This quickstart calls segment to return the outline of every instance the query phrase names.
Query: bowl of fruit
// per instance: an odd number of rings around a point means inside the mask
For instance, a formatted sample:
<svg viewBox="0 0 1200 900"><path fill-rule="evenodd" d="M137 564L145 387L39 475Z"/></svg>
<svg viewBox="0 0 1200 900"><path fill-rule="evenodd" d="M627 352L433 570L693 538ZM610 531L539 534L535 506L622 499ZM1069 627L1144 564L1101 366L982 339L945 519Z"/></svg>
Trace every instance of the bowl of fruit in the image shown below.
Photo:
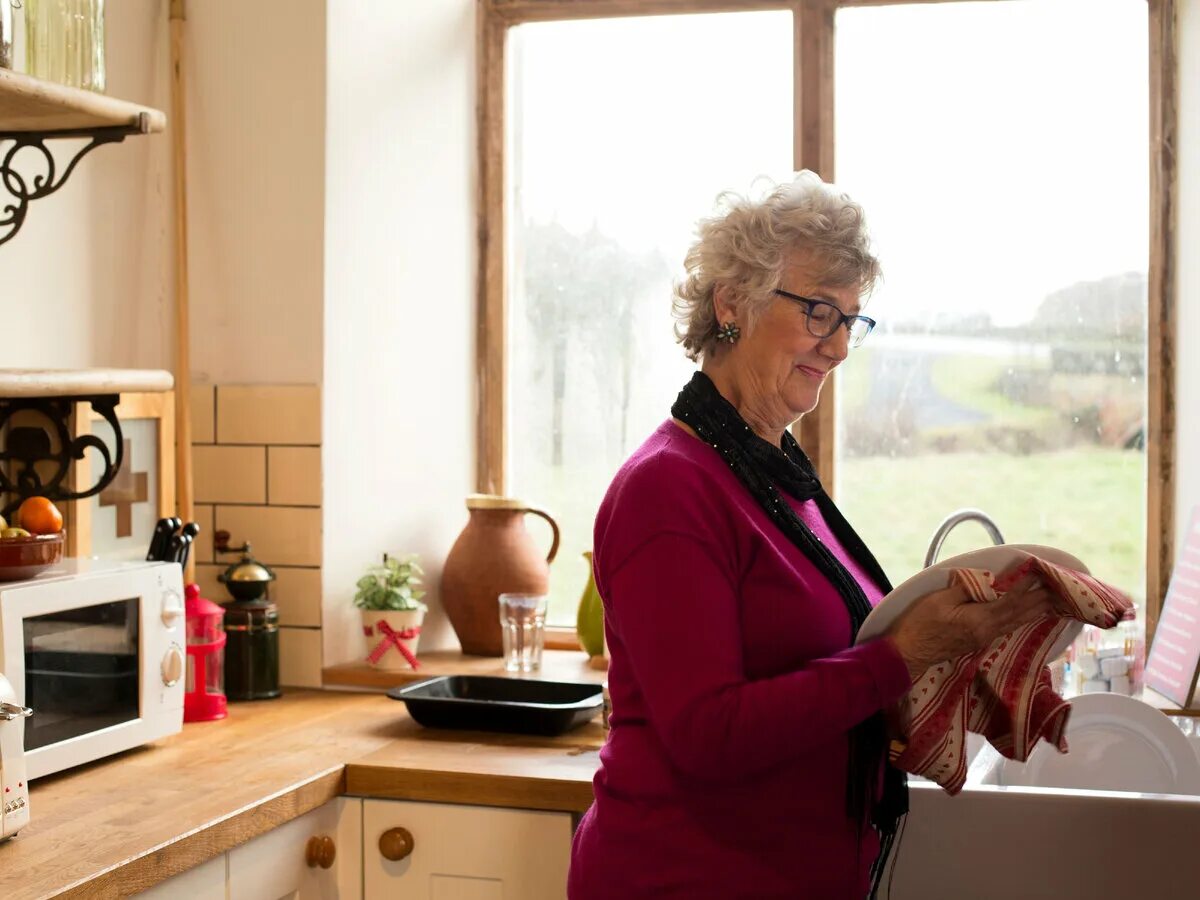
<svg viewBox="0 0 1200 900"><path fill-rule="evenodd" d="M62 560L64 540L62 515L52 502L44 497L36 496L25 499L15 514L11 524L0 515L0 581L14 581L33 577L59 564Z"/></svg>

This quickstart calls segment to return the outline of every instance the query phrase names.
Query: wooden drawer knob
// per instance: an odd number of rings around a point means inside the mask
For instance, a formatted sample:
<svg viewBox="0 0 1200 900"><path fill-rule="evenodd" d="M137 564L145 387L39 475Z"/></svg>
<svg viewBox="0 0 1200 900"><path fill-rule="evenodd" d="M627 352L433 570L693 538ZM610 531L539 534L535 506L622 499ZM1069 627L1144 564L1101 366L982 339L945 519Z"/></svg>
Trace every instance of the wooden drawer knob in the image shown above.
<svg viewBox="0 0 1200 900"><path fill-rule="evenodd" d="M332 867L336 856L336 849L333 839L328 836L311 836L308 841L305 850L305 860L308 867L313 868L319 866L323 869L328 869Z"/></svg>
<svg viewBox="0 0 1200 900"><path fill-rule="evenodd" d="M402 827L393 827L382 833L379 839L379 850L383 857L391 861L399 861L407 857L413 852L415 844L412 834L406 829Z"/></svg>

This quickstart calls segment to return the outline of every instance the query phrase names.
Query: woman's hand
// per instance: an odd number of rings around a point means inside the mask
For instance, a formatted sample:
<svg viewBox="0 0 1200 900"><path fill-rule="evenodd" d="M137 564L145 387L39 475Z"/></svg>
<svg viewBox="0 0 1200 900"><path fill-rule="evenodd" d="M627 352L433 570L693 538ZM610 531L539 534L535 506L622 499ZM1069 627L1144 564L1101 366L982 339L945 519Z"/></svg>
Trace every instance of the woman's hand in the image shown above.
<svg viewBox="0 0 1200 900"><path fill-rule="evenodd" d="M907 665L914 681L927 669L941 662L975 652L989 645L999 637L1024 625L1055 613L1056 609L1053 595L1035 574L1027 574L994 603L971 602L962 586L955 585L926 595L904 612L888 633Z"/></svg>

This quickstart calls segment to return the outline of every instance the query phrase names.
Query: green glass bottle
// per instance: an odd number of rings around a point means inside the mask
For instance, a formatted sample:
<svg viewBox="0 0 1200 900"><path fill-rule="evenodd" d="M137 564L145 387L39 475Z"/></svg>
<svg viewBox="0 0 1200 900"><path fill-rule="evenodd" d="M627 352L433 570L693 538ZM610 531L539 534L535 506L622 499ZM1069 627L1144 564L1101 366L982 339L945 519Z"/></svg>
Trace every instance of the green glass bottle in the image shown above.
<svg viewBox="0 0 1200 900"><path fill-rule="evenodd" d="M582 554L588 564L588 580L580 600L577 616L577 632L582 648L592 657L602 656L604 651L603 608L602 601L596 585L592 568L592 551L586 551Z"/></svg>

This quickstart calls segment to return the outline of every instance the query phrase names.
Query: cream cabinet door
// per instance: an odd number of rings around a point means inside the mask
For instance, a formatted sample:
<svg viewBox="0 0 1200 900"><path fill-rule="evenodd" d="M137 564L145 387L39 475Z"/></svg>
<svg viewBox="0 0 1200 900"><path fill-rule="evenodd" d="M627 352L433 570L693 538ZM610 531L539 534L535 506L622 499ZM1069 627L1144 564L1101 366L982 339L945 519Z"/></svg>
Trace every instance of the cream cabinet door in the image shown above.
<svg viewBox="0 0 1200 900"><path fill-rule="evenodd" d="M356 798L338 798L321 807L231 850L228 854L228 900L360 900L362 893L362 803ZM334 852L330 868L308 858L310 841L317 848L328 848L331 840Z"/></svg>
<svg viewBox="0 0 1200 900"><path fill-rule="evenodd" d="M223 854L135 895L138 900L223 900L227 900L227 855Z"/></svg>
<svg viewBox="0 0 1200 900"><path fill-rule="evenodd" d="M363 801L363 900L561 900L565 897L572 831L570 814L457 805L368 799ZM403 857L393 860L384 854Z"/></svg>

